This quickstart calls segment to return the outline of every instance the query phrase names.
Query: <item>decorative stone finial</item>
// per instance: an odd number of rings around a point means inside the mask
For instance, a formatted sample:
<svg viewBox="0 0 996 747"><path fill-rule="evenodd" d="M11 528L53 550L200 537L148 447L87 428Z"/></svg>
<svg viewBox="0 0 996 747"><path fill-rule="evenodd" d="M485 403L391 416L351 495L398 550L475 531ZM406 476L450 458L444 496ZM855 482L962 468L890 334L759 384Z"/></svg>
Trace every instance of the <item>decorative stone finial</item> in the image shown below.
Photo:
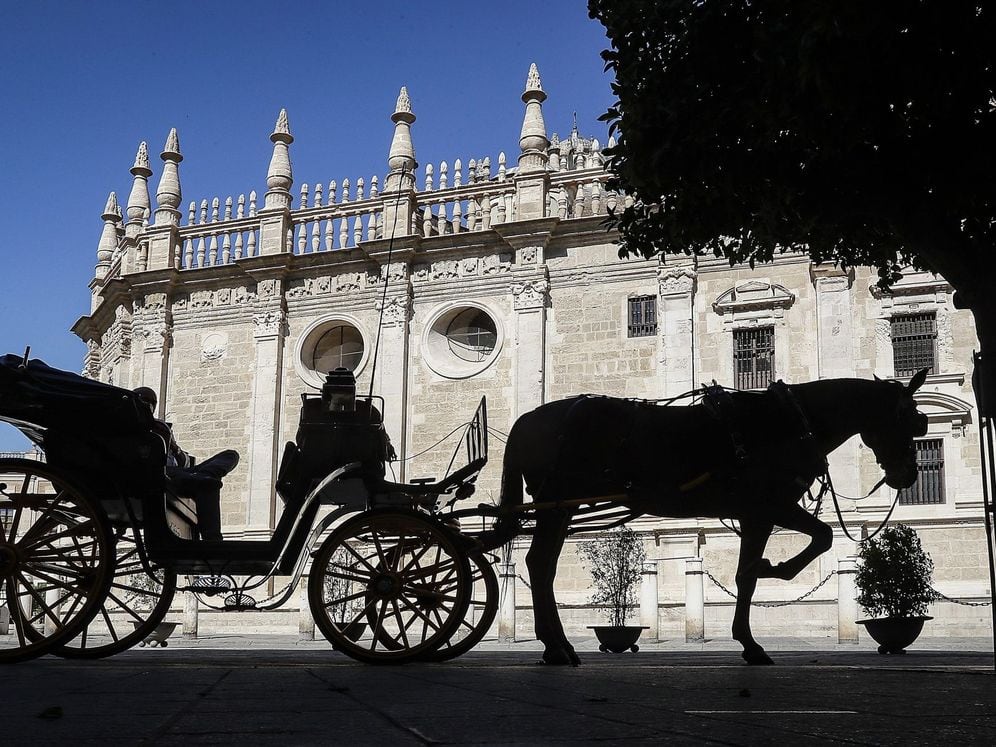
<svg viewBox="0 0 996 747"><path fill-rule="evenodd" d="M107 200L101 217L104 222L96 253L97 257L97 263L95 267L95 277L102 280L107 273L118 244L118 236L117 225L121 217L120 208L117 199L116 193L111 191Z"/></svg>
<svg viewBox="0 0 996 747"><path fill-rule="evenodd" d="M156 225L167 224L178 225L180 218L178 207L182 198L182 193L179 180L178 165L183 159L180 149L178 137L176 128L171 128L161 155L164 165L156 195L158 205L155 215L155 221Z"/></svg>
<svg viewBox="0 0 996 747"><path fill-rule="evenodd" d="M548 160L547 150L550 144L547 138L541 103L548 97L542 88L538 70L534 62L532 63L527 76L526 87L521 97L526 107L520 138L520 155L518 161L520 173L545 170Z"/></svg>
<svg viewBox="0 0 996 747"><path fill-rule="evenodd" d="M389 153L388 164L391 171L388 175L385 185L385 191L392 191L400 189L414 189L415 184L414 171L417 166L411 135L411 126L417 118L412 112L411 101L406 87L403 86L400 91L394 112L390 118L395 125L394 133Z"/></svg>
<svg viewBox="0 0 996 747"><path fill-rule="evenodd" d="M127 213L128 221L141 223L146 215L150 212L150 198L148 188L148 179L152 174L148 152L147 143L143 140L139 146L133 166L130 171L133 176L133 182L127 205Z"/></svg>
<svg viewBox="0 0 996 747"><path fill-rule="evenodd" d="M267 174L267 182L268 190L264 197L264 209L286 209L290 207L292 197L289 191L293 183L292 169L288 146L294 139L290 132L289 122L286 110L282 108L277 119L275 127L270 139L273 144L273 151Z"/></svg>
<svg viewBox="0 0 996 747"><path fill-rule="evenodd" d="M526 87L525 91L526 93L538 91L539 92L543 92L540 76L537 67L535 63L531 63L527 76ZM525 99L525 92L522 97Z"/></svg>

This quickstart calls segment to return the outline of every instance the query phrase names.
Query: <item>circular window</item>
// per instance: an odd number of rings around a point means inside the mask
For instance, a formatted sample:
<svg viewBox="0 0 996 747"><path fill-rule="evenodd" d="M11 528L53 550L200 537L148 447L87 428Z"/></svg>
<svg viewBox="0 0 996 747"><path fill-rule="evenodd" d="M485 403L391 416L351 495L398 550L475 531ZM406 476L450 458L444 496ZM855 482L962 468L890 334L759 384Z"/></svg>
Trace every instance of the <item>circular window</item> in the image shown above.
<svg viewBox="0 0 996 747"><path fill-rule="evenodd" d="M365 342L367 338L358 322L349 316L338 315L333 318L328 317L315 321L304 330L297 344L294 357L294 366L298 376L310 386L317 388L321 387L328 372L336 368L342 367L358 374L365 364L368 357L369 349Z"/></svg>
<svg viewBox="0 0 996 747"><path fill-rule="evenodd" d="M447 305L439 309L431 316L423 334L422 347L422 356L429 368L440 375L449 378L467 378L482 372L495 361L501 348L503 337L502 329L495 316L486 308L476 304L463 302Z"/></svg>
<svg viewBox="0 0 996 747"><path fill-rule="evenodd" d="M479 363L487 360L495 348L497 340L497 328L490 316L480 309L469 308L456 315L448 325L445 333L450 351L461 360L473 363Z"/></svg>
<svg viewBox="0 0 996 747"><path fill-rule="evenodd" d="M345 368L350 371L355 371L359 365L363 355L364 347L362 336L356 328L345 324L337 324L326 331L319 337L314 346L311 369L321 373L326 373L340 367Z"/></svg>

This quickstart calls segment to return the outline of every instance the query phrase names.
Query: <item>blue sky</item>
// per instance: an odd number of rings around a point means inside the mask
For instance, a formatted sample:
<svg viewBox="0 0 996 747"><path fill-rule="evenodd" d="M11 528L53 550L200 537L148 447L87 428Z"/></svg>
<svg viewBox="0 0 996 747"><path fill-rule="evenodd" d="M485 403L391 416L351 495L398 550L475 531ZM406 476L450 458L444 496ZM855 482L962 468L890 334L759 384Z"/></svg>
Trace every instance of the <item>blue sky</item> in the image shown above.
<svg viewBox="0 0 996 747"><path fill-rule="evenodd" d="M491 155L504 149L511 167L515 161L523 108L520 98L530 62L537 62L548 98L543 107L549 132L568 133L575 110L582 133L605 142L605 128L595 120L611 103L610 80L598 53L608 45L601 25L588 19L583 0L472 2L230 2L91 2L2 0L3 22L0 26L0 209L4 218L0 239L0 354L32 347L32 357L78 372L86 348L68 329L87 311L102 209L110 191L116 191L123 207L132 181L129 172L140 140L147 140L154 171L150 184L153 199L161 168L159 155L170 127L177 127L184 156L180 171L184 203L257 191L261 202L271 147L268 137L281 107L287 109L295 141L291 148L296 194L299 184L384 175L392 130L390 118L401 85L408 86L417 120L412 130L421 176L425 164ZM22 448L25 443L15 431L0 423L0 451Z"/></svg>

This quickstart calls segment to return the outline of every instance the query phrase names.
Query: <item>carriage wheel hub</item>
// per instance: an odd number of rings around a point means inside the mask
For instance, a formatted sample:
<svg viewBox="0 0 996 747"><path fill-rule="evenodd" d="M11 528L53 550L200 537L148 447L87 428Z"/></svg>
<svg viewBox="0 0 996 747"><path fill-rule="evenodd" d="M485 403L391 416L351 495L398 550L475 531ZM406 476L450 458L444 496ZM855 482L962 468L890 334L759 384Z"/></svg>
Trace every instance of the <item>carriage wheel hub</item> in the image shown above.
<svg viewBox="0 0 996 747"><path fill-rule="evenodd" d="M383 599L397 597L400 592L401 586L400 580L396 574L388 573L383 573L373 578L368 587L374 594Z"/></svg>
<svg viewBox="0 0 996 747"><path fill-rule="evenodd" d="M19 563L18 553L13 545L3 542L0 546L0 576L9 576L15 571Z"/></svg>

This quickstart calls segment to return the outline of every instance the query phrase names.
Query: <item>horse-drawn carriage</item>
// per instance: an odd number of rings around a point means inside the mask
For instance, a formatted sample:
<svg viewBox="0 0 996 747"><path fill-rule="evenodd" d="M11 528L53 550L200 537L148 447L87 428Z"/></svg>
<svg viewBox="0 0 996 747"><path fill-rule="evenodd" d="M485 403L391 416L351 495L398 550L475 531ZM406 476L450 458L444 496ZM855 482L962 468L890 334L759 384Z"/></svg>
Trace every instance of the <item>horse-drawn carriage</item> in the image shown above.
<svg viewBox="0 0 996 747"><path fill-rule="evenodd" d="M826 455L859 434L885 472L882 482L898 490L917 479L914 439L927 433L927 419L913 398L928 373L923 369L908 382L841 379L789 385L777 381L765 392L730 392L718 386L688 394L690 406L585 395L540 406L517 420L505 446L500 505L455 509L455 502L472 494L477 475L487 460L487 416L483 398L462 439L467 464L435 482L396 483L384 479L388 445L375 397L357 398L351 374L333 371L320 395L304 395L297 438L285 448L275 487L284 508L269 540L199 540L195 502L165 473L166 443L152 431L152 413L135 393L69 374L17 356L0 357L0 418L14 424L44 449L47 461L0 460L0 571L13 631L0 639L0 661L17 661L50 652L69 657L111 655L145 639L167 613L181 574L195 579L182 588L208 600L221 596L224 610L273 609L289 599L311 556L308 603L317 626L336 649L364 662L389 662L450 658L472 648L491 626L498 604L497 580L485 553L521 534L533 535L527 558L536 628L547 663L575 664L579 661L560 623L553 586L559 555L568 534L617 526L639 515L727 518L742 522L733 637L742 643L748 663L771 663L750 631L749 606L759 578L790 579L832 545L832 528L798 504L814 479L830 487ZM793 557L773 565L763 554L774 525L803 533L810 542ZM494 527L475 536L459 531L461 518L495 518ZM288 585L262 602L250 596L277 575L291 577ZM522 484L534 500L524 502Z"/></svg>
<svg viewBox="0 0 996 747"><path fill-rule="evenodd" d="M466 451L466 464L440 480L398 484L384 478L389 445L375 397L356 397L353 375L343 370L331 373L321 394L304 394L296 441L286 444L275 487L284 507L268 540L208 540L199 538L196 505L182 479L171 479L165 470L167 445L154 428L153 412L135 393L52 368L39 361L10 355L0 358L0 418L15 425L44 451L45 460L0 459L0 577L9 618L6 635L0 628L0 662L20 661L51 652L66 657L99 657L116 653L145 641L165 618L177 590L194 592L207 605L231 611L274 609L291 597L310 559L308 603L317 626L336 649L365 662L393 662L454 657L474 646L489 628L497 608L497 580L485 555L465 551L472 543L442 513L473 492L475 479L487 460L487 415L483 398L457 447ZM283 588L258 601L252 594L266 593L276 575L291 579Z"/></svg>

